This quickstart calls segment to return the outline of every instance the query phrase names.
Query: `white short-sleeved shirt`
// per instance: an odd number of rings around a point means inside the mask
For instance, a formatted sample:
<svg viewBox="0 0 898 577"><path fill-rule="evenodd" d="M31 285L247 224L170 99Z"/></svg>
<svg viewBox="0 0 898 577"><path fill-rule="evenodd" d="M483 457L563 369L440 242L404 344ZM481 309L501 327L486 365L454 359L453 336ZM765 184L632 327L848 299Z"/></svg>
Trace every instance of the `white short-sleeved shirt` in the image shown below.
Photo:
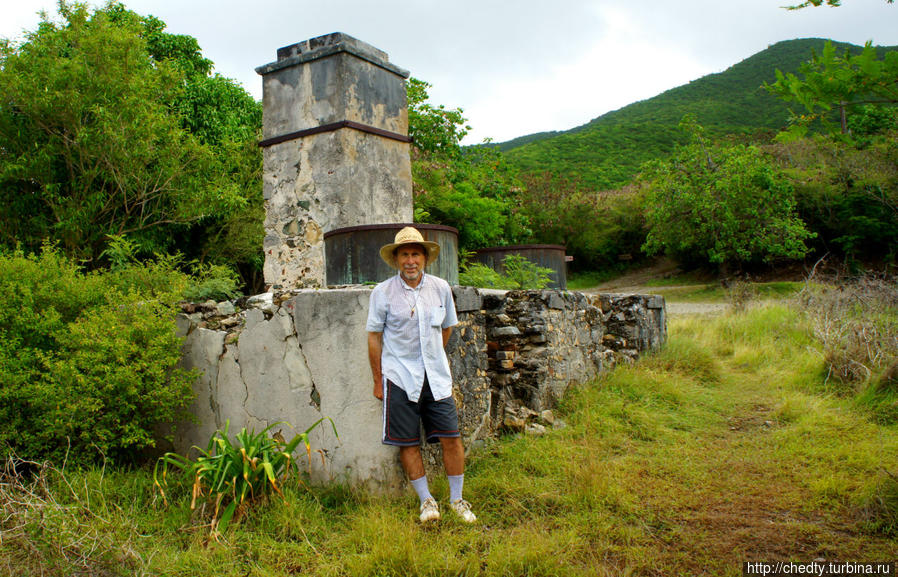
<svg viewBox="0 0 898 577"><path fill-rule="evenodd" d="M422 390L425 372L435 401L451 396L452 382L448 359L442 344L442 330L458 324L457 316L451 289L448 283L441 278L425 274L416 288L411 288L398 274L376 286L371 294L366 328L368 332L383 333L382 371L384 379L388 379L404 390L411 401L417 402Z"/></svg>

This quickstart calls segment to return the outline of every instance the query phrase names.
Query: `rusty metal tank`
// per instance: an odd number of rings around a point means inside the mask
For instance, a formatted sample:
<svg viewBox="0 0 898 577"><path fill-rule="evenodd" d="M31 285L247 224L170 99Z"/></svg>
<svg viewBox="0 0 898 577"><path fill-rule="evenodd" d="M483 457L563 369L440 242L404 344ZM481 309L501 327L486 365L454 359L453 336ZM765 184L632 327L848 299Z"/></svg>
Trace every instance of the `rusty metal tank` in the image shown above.
<svg viewBox="0 0 898 577"><path fill-rule="evenodd" d="M324 234L326 270L326 281L328 286L355 284L378 283L396 274L396 270L388 266L378 255L381 247L394 241L397 232L407 226L413 226L420 231L425 240L440 244L440 254L435 262L427 265L426 272L442 278L452 285L458 285L458 230L449 226L414 223L391 223L389 224L363 225L335 229Z"/></svg>
<svg viewBox="0 0 898 577"><path fill-rule="evenodd" d="M554 288L566 290L566 262L565 247L561 245L531 244L529 245L515 245L480 249L476 251L475 260L487 266L500 273L504 273L504 267L503 262L505 257L510 254L521 255L541 267L549 268L553 271L550 275L552 281L547 288Z"/></svg>

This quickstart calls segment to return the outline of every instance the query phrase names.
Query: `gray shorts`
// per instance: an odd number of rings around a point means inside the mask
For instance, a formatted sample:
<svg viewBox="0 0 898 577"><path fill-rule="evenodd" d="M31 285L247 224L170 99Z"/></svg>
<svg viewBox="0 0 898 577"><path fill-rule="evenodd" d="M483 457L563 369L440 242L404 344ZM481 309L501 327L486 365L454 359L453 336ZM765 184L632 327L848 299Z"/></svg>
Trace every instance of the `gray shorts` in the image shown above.
<svg viewBox="0 0 898 577"><path fill-rule="evenodd" d="M404 390L388 380L383 405L384 413L383 444L398 446L414 446L420 444L420 430L423 423L426 441L434 444L442 437L460 437L456 407L452 396L438 401L434 400L426 375L423 388L417 403L410 401Z"/></svg>

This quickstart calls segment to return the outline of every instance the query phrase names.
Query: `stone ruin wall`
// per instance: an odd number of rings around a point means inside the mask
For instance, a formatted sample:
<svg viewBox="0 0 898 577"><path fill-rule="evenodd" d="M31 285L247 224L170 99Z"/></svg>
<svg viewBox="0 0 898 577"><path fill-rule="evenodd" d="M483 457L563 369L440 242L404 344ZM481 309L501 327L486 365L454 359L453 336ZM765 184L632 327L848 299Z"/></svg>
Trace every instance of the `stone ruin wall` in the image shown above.
<svg viewBox="0 0 898 577"><path fill-rule="evenodd" d="M338 481L393 492L405 486L396 450L381 444L381 402L372 397L372 378L367 358L367 335L364 328L371 288L359 287L319 291L309 289L265 294L239 301L237 311L231 303L191 305L178 318L180 334L185 335L183 366L202 372L195 386L196 398L191 409L200 423L185 423L178 426L174 448L185 453L192 445L205 446L210 436L229 421L232 435L244 426L259 429L281 420L301 430L323 416L333 418L340 439L327 426L313 432L313 478L318 482ZM459 322L448 345L463 436L468 451L502 432L540 433L556 422L552 410L568 388L587 381L619 362L629 362L642 352L660 347L666 337L663 298L655 296L589 295L554 290L534 291L493 291L454 286ZM440 468L439 451L429 447L424 453L429 469ZM286 437L292 436L288 425L278 425Z"/></svg>

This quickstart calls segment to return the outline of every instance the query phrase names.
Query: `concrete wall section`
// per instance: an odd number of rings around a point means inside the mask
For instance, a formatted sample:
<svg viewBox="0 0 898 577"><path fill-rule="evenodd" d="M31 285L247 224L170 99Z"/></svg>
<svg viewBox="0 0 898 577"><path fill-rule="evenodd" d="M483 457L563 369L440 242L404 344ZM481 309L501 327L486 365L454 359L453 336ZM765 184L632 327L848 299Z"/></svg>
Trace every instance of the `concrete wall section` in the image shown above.
<svg viewBox="0 0 898 577"><path fill-rule="evenodd" d="M232 435L245 426L258 430L282 420L301 430L325 415L334 420L339 440L328 425L313 432L313 479L319 482L334 480L393 492L405 485L395 449L380 444L382 426L381 403L373 398L365 329L370 287L329 290L298 290L264 294L239 303L243 310L235 314L219 314L228 308L209 303L178 317L178 328L185 337L182 366L202 371L195 385L196 398L191 409L199 422L179 425L175 441L176 449L186 453L192 445L205 446L213 432L229 421ZM467 449L504 430L515 432L539 426L534 420L550 411L570 386L585 382L622 359L632 359L641 352L661 346L665 337L663 298L607 295L596 297L560 291L487 291L464 287L454 287L459 322L447 347L455 385L453 393L459 407L460 425ZM439 468L439 452L431 448L424 452L429 469ZM290 427L281 425L282 435L292 437Z"/></svg>
<svg viewBox="0 0 898 577"><path fill-rule="evenodd" d="M368 224L381 224L412 221L411 182L412 177L407 144L347 128L314 135L268 147L263 156L263 191L267 205L263 249L265 254L264 277L275 289L321 287L326 285L324 259L324 233L339 228Z"/></svg>

